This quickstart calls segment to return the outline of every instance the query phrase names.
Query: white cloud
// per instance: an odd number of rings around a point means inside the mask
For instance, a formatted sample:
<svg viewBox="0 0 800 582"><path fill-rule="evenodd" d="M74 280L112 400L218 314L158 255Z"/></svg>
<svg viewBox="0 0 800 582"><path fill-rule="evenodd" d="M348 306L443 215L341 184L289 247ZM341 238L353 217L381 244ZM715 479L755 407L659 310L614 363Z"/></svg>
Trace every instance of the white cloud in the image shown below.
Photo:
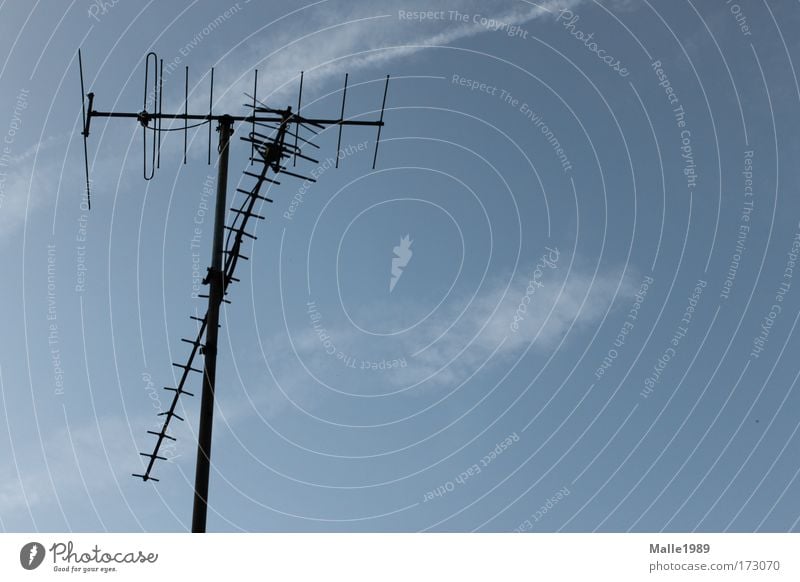
<svg viewBox="0 0 800 582"><path fill-rule="evenodd" d="M611 10L621 12L631 12L636 10L642 6L642 0L605 0L601 3Z"/></svg>
<svg viewBox="0 0 800 582"><path fill-rule="evenodd" d="M535 264L513 277L511 285L497 281L480 294L457 324L442 334L455 315L463 309L463 305L453 305L441 315L423 337L407 339L407 350L413 354L440 336L442 338L414 356L414 366L396 377L396 381L406 383L427 378L432 385L451 385L464 380L481 366L500 364L507 367L529 349L540 355L548 355L558 348L569 332L574 337L601 320L614 303L634 296L635 286L630 278L622 278L621 270L599 272L596 276L587 268L573 266L569 271L563 254L556 268L545 268L537 279L541 287L532 283Z"/></svg>
<svg viewBox="0 0 800 582"><path fill-rule="evenodd" d="M291 405L286 395L304 408L313 408L326 388L312 377L349 392L392 392L419 383L419 389L444 387L454 388L484 366L503 372L527 352L547 356L563 345L573 346L598 324L613 306L624 304L634 296L636 286L633 276L623 276L622 269L595 271L577 260L568 266L569 258L562 253L554 268L544 268L536 276L536 265L531 265L513 276L488 282L473 298L465 294L452 299L421 325L396 337L378 338L360 332L348 324L333 320L333 314L323 313L321 324L338 351L365 359L371 354L382 354L388 358L405 357L408 365L379 375L379 385L375 384L377 376L366 374L356 375L326 351L310 320L298 330L291 330L294 350L285 336L277 334L267 341L269 360L280 386L270 378L255 392L262 398L256 406L273 416ZM417 305L401 305L391 298L391 307L385 304L365 306L355 317L359 321L382 321L382 329L402 329L409 320L386 321L391 314L421 308ZM520 307L527 292L530 301ZM534 278L540 286L529 283Z"/></svg>
<svg viewBox="0 0 800 582"><path fill-rule="evenodd" d="M48 137L17 155L12 157L8 167L0 169L6 172L0 202L0 242L5 242L16 235L25 223L39 218L38 212L46 209L51 216L65 208L70 210L78 208L85 192L85 178L81 137L61 134ZM113 196L113 190L119 182L121 188L126 189L132 182L120 178L120 174L129 173L141 176L141 158L136 156L139 150L134 147L128 158L124 158L120 149L111 147L99 137L90 145L90 177L92 181L92 199L94 203L99 198L108 202ZM97 148L97 156L93 155L92 147ZM62 209L56 209L56 200Z"/></svg>
<svg viewBox="0 0 800 582"><path fill-rule="evenodd" d="M372 67L381 67L390 61L412 55L427 47L446 46L458 40L490 32L490 28L480 22L449 20L422 23L398 18L398 2L372 2L366 5L352 4L336 4L336 10L309 10L301 13L305 23L304 31L282 32L278 26L270 27L254 40L248 42L245 50L233 52L228 62L244 63L239 69L223 68L219 72L227 91L221 98L217 107L238 110L241 106L243 92L252 93L253 68L269 72L261 76L259 95L269 100L272 106L282 106L282 101L296 96L299 71L307 71L303 90L319 88L333 77L342 77L345 72L355 72ZM584 0L553 0L517 3L510 9L507 2L478 2L471 0L446 1L443 6L425 5L426 10L458 11L471 16L479 15L498 22L521 25L540 17L555 13L561 8L571 8ZM399 8L411 10L419 7L402 4ZM203 97L197 95L197 105L201 106ZM263 93L265 85L271 94Z"/></svg>

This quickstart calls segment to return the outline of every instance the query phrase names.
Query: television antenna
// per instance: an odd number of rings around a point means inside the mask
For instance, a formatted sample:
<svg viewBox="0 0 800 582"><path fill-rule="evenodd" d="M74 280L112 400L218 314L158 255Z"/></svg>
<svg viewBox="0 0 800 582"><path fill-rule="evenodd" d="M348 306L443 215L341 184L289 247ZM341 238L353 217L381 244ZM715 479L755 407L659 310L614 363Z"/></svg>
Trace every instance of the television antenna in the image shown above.
<svg viewBox="0 0 800 582"><path fill-rule="evenodd" d="M265 183L280 185L271 175L284 175L312 182L317 180L288 170L287 162L291 157L293 168L299 159L314 163L319 161L303 153L306 147L319 149L313 138L328 126L338 126L337 151L335 166L339 165L343 126L369 126L378 127L372 165L375 169L390 75L386 76L380 115L376 121L344 118L348 79L345 75L339 118L310 118L301 115L303 76L301 71L296 112L289 106L282 109L269 107L257 99L258 70L254 75L254 88L250 103L244 105L252 111L247 116L213 113L214 68L211 69L208 113L190 114L188 110L189 68L185 67L185 93L183 113L163 113L163 61L153 51L146 54L143 109L138 112L102 111L94 108L95 93L85 91L81 50L78 54L82 101L83 136L87 207L91 208L90 176L88 158L88 140L92 118L123 118L137 121L142 127L143 155L143 178L151 181L160 165L161 135L176 128L163 128L163 120L183 120L183 127L176 129L184 133L183 160L185 165L189 129L208 124L208 164L211 164L212 125L216 122L218 134L216 194L211 261L203 284L208 286L208 293L200 296L207 299L207 311L203 317L189 316L196 321L197 333L193 339L181 338L192 347L184 363L173 363L181 372L177 387L163 387L174 394L169 409L158 414L165 417L160 431L146 431L157 438L152 453L139 453L148 459L144 473L132 475L146 481L160 481L151 475L156 461L167 459L159 453L164 440L177 440L167 432L173 419L185 420L175 412L181 395L194 395L186 389L191 373L201 373L203 378L199 424L192 524L192 532L204 533L206 529L214 402L216 389L216 371L220 309L231 283L240 281L234 275L239 260L249 260L242 252L242 245L248 239L254 241L257 237L246 230L250 219L260 220L266 218L253 212L257 201L272 203L272 199L262 194L261 189ZM244 197L238 207L227 208L229 145L236 123L249 125L250 133L239 138L251 144L250 163L258 167L258 172L244 171L245 175L256 180L250 190L236 189ZM231 224L225 224L228 209L232 214ZM194 361L202 355L203 369Z"/></svg>

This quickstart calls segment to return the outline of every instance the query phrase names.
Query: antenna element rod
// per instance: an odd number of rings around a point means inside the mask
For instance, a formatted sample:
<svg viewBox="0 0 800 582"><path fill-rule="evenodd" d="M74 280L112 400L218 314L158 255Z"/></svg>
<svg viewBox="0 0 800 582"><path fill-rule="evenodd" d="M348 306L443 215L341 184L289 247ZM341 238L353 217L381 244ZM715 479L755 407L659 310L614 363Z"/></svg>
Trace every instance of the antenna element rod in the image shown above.
<svg viewBox="0 0 800 582"><path fill-rule="evenodd" d="M298 97L298 101L296 113L299 116L301 112L301 106L303 83L304 73L305 72L301 71L300 76L300 85ZM298 150L299 127L296 127L297 130L294 135L295 139L294 146L295 152L299 151ZM293 166L296 166L297 157L296 153L293 160Z"/></svg>
<svg viewBox="0 0 800 582"><path fill-rule="evenodd" d="M386 102L387 95L388 91L389 75L387 75L386 78L385 87L379 121L377 125L378 126L376 142L374 153L372 169L374 170L376 165L378 148L380 143L381 131L383 124L383 120Z"/></svg>
<svg viewBox="0 0 800 582"><path fill-rule="evenodd" d="M345 103L347 88L348 79L348 75L346 72L345 77L342 104L340 117L340 121L344 120ZM337 145L337 151L336 156L335 167L338 168L339 164L340 151L342 131L342 125L340 122L339 127Z"/></svg>

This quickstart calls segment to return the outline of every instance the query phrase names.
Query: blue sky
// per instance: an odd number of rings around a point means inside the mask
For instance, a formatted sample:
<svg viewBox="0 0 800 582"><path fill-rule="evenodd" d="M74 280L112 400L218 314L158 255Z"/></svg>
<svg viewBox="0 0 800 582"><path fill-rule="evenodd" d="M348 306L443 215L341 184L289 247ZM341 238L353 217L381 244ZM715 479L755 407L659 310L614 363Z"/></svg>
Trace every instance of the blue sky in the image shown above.
<svg viewBox="0 0 800 582"><path fill-rule="evenodd" d="M797 7L790 2L506 1L261 3L72 2L2 3L0 45L0 253L5 269L0 298L5 333L0 338L0 528L6 531L186 531L190 520L199 398L186 398L170 461L156 465L157 484L134 479L169 394L159 389L175 382L171 361L182 361L202 300L193 298L192 275L209 263L214 167L206 165L207 126L190 131L186 165L180 131L166 136L155 180L143 181L141 131L133 121L94 119L89 143L93 210L82 209L83 177L77 49L83 49L86 84L99 110L141 110L145 54L154 50L165 61L165 112L183 108L183 67L190 66L189 110L207 111L210 67L215 67L214 111L240 114L258 68L258 96L273 106L295 105L301 69L308 115L338 116L344 72L350 72L347 115L376 116L386 73L392 76L377 169L371 170L374 129L346 128L342 164L334 170L335 130L316 136L322 164L297 163L319 180L310 186L288 177L270 190L273 200L223 311L208 525L211 531L794 531L800 530L797 327L800 314L798 169ZM231 151L229 191L248 184L247 145L237 139Z"/></svg>

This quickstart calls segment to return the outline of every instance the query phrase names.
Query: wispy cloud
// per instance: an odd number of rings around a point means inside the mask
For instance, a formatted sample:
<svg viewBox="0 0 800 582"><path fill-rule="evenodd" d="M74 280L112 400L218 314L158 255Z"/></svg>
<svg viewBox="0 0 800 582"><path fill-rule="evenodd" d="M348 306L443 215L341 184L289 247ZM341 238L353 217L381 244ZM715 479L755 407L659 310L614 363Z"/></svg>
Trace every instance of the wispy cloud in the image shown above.
<svg viewBox="0 0 800 582"><path fill-rule="evenodd" d="M237 68L226 67L222 73L223 85L230 89L220 98L219 107L241 107L241 93L252 90L252 69L257 68L270 71L263 82L269 92L259 91L264 97L279 100L296 95L298 74L302 70L307 72L305 89L313 90L323 86L334 77L366 69L385 66L391 61L413 55L429 47L447 46L459 40L482 34L501 34L484 23L451 19L423 23L398 17L398 8L409 12L414 6L383 1L367 4L337 3L322 10L301 11L296 17L303 20L302 31L292 26L267 28L262 35L247 43L246 48L230 53L228 62L242 63ZM506 1L479 2L472 0L447 1L442 6L426 5L425 10L457 11L470 16L477 15L494 22L521 25L541 17L556 13L559 9L573 7L584 0L554 0L518 3L509 9Z"/></svg>
<svg viewBox="0 0 800 582"><path fill-rule="evenodd" d="M60 211L56 207L73 209L78 208L85 191L82 147L79 136L61 134L47 137L11 158L5 173L0 206L0 244L17 235L27 220L31 226L35 220L40 220L39 213L45 209L52 215ZM129 182L120 178L120 174L130 172L140 173L141 158L133 156L126 159L118 148L111 148L99 136L90 146L90 172L93 196L109 199L111 192L119 184L122 189L129 187ZM93 158L92 146L102 152ZM174 152L177 156L178 148L174 147Z"/></svg>
<svg viewBox="0 0 800 582"><path fill-rule="evenodd" d="M217 94L216 110L239 111L243 93L252 90L252 70L257 67L270 70L258 94L281 102L290 96L294 98L299 70L309 71L305 87L312 92L346 71L354 72L388 64L392 60L408 57L428 47L443 46L480 34L500 34L479 23L447 21L430 25L398 19L398 3L385 1L367 4L328 3L301 11L269 28L228 55L223 67L218 68L218 87L225 87L226 91ZM75 187L81 182L81 174L73 169L81 167L80 163L64 165L57 155L44 155L56 146L64 148L66 143L64 136L46 138L17 157L14 169L7 178L0 216L0 230L7 235L16 231L31 214L53 202L61 180ZM584 0L553 0L519 3L510 8L502 1L455 0L443 3L441 7L426 6L427 10L456 10L468 14L478 14L499 22L520 25L578 4ZM119 170L121 159L104 154L92 168L94 181L101 174ZM190 99L192 109L203 111L207 108L207 94L198 87ZM164 148L163 157L178 155L178 149ZM198 155L198 147L189 151ZM411 10L404 3L400 8ZM80 155L77 148L72 154Z"/></svg>
<svg viewBox="0 0 800 582"><path fill-rule="evenodd" d="M319 331L309 320L307 327L291 330L291 342L284 336L274 335L269 340L269 361L275 377L265 380L266 388L259 387L260 400L256 407L273 416L291 405L286 395L303 407L314 408L324 389L320 381L337 387L346 378L346 391L360 393L393 392L415 385L409 394L432 388L455 387L483 368L503 372L525 353L548 356L561 347L572 347L587 329L597 325L614 305L621 305L632 298L636 290L634 278L620 269L604 269L597 273L579 261L567 266L568 258L562 255L556 267L537 271L537 265L531 265L510 277L496 278L474 296L465 294L455 297L419 326L396 337L376 338L362 333L346 323L332 320L332 314L323 314L325 337L329 337L338 351L367 358L376 353L406 358L407 366L390 370L378 376L348 375L347 369L337 357L327 352ZM390 307L383 303L364 306L355 318L362 321L381 321L383 329L402 329L408 321L391 321L393 313L415 313L423 308L412 303L401 305L392 297Z"/></svg>
<svg viewBox="0 0 800 582"><path fill-rule="evenodd" d="M57 495L68 518L84 511L91 511L91 505L82 505L102 491L114 488L116 483L126 483L132 471L137 469L141 463L135 444L122 437L129 433L129 427L149 426L150 419L139 417L129 419L116 415L111 415L92 421L80 422L58 428L50 426L40 445L37 439L25 439L18 435L13 444L22 474L20 480L9 470L0 483L0 512L5 520L24 519L21 512L33 511L36 515L40 506L57 511ZM11 467L12 463L8 461L5 466ZM111 462L104 462L107 456ZM81 503L81 510L75 507ZM48 460L45 464L43 453Z"/></svg>
<svg viewBox="0 0 800 582"><path fill-rule="evenodd" d="M641 0L602 0L601 3L612 11L625 12L631 12L636 10L642 6Z"/></svg>

